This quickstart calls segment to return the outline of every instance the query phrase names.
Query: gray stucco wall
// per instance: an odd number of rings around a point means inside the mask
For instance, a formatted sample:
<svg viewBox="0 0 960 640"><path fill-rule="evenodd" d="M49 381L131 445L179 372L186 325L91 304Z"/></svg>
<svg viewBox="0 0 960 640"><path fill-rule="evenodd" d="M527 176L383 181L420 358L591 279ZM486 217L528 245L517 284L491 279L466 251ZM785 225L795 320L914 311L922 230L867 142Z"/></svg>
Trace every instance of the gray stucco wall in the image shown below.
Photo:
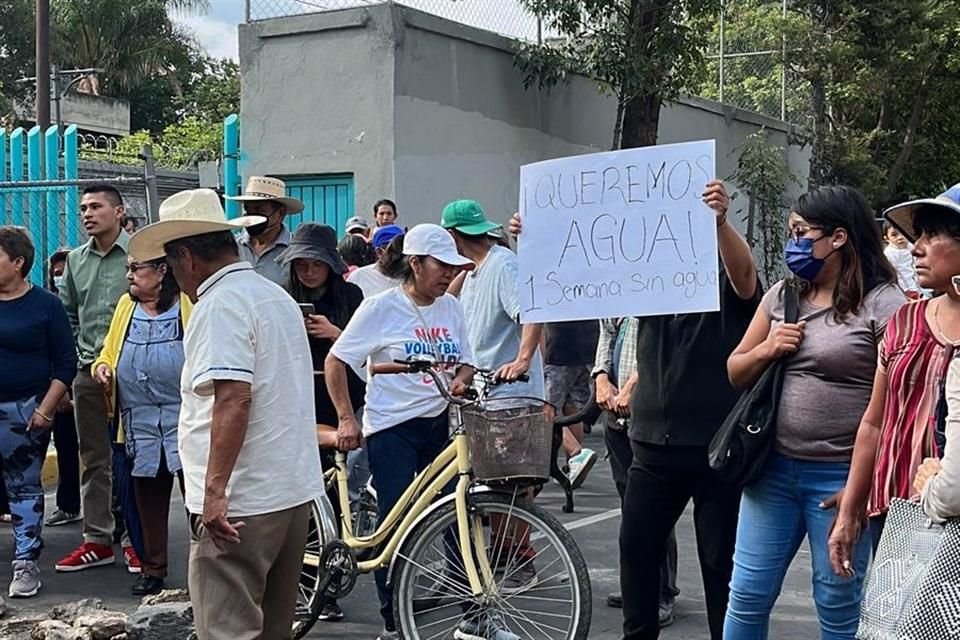
<svg viewBox="0 0 960 640"><path fill-rule="evenodd" d="M245 175L261 172L277 175L306 173L353 172L357 187L357 211L366 214L377 197L396 197L404 224L438 220L443 204L458 197L474 197L483 203L491 217L503 222L517 208L519 167L527 162L610 149L615 103L586 78L574 77L568 85L550 91L524 90L518 70L513 65L513 45L509 39L396 5L265 21L241 26L240 56L243 75L241 139L247 159L242 168ZM735 171L739 148L747 135L765 126L772 141L785 147L790 127L778 121L694 97L663 106L659 136L663 143L713 138L717 141L718 176L726 178ZM810 153L792 146L785 155L795 173L806 182ZM289 95L284 101L275 100L276 93Z"/></svg>
<svg viewBox="0 0 960 640"><path fill-rule="evenodd" d="M393 157L393 26L390 12L362 9L269 20L240 25L241 109L241 173L244 179L251 175L285 176L354 173L357 204L366 203L394 192Z"/></svg>

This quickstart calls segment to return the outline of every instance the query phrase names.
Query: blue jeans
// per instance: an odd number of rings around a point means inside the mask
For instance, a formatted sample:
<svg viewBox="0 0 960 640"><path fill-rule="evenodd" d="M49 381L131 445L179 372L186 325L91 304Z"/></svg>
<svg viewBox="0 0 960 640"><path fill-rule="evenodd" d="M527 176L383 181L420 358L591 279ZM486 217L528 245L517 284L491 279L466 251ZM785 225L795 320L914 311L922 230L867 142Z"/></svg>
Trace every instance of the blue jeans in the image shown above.
<svg viewBox="0 0 960 640"><path fill-rule="evenodd" d="M854 578L836 576L830 565L827 542L835 511L820 509L820 503L844 487L849 470L849 463L813 462L795 459L772 453L763 474L757 482L743 490L729 602L723 633L724 640L763 640L767 639L770 613L781 590L785 574L803 539L808 536L813 570L813 595L820 623L822 640L854 640L858 625L863 583L871 551L870 536L862 536L853 550Z"/></svg>
<svg viewBox="0 0 960 640"><path fill-rule="evenodd" d="M366 448L377 496L379 522L384 522L390 511L413 480L417 473L427 467L443 450L449 438L449 414L445 411L436 418L416 418L373 434L366 439ZM374 572L380 604L380 611L386 630L396 630L393 614L392 590L387 583L387 569L380 569Z"/></svg>
<svg viewBox="0 0 960 640"><path fill-rule="evenodd" d="M0 403L0 464L8 498L15 542L15 560L37 560L43 547L42 530L44 507L44 494L41 482L41 472L50 439L49 431L26 431L26 424L37 405L36 399L30 398L19 401Z"/></svg>

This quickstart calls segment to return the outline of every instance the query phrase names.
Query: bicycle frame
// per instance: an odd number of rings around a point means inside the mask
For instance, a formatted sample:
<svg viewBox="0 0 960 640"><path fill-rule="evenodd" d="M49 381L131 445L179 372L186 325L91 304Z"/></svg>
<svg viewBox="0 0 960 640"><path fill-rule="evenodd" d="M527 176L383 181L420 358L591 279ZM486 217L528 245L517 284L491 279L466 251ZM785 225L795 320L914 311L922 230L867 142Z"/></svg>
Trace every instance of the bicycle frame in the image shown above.
<svg viewBox="0 0 960 640"><path fill-rule="evenodd" d="M473 554L468 551L474 545L484 546L483 527L470 527L467 498L472 483L468 439L461 427L454 432L453 439L429 466L417 475L385 518L371 535L359 537L353 535L353 525L348 496L346 458L344 454L338 452L333 476L338 488L338 497L341 510L341 534L343 542L354 551L384 545L377 556L357 563L359 573L367 573L389 566L405 534L431 507L436 497L457 477L454 495L457 517L457 533L460 545L460 554L473 596L478 597L484 593L484 584L492 584L493 574L486 554Z"/></svg>

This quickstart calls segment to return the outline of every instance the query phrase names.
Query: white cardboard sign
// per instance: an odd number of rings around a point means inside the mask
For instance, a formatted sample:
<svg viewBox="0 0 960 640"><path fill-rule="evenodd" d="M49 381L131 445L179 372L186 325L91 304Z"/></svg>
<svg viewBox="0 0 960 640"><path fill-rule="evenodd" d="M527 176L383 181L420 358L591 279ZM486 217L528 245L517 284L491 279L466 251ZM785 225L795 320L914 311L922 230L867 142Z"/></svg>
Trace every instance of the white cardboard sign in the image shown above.
<svg viewBox="0 0 960 640"><path fill-rule="evenodd" d="M520 181L520 211L523 227L518 243L521 319L525 323L718 311L719 301L716 214L701 201L706 183L715 178L715 141L711 140L606 152L558 159L522 166Z"/></svg>

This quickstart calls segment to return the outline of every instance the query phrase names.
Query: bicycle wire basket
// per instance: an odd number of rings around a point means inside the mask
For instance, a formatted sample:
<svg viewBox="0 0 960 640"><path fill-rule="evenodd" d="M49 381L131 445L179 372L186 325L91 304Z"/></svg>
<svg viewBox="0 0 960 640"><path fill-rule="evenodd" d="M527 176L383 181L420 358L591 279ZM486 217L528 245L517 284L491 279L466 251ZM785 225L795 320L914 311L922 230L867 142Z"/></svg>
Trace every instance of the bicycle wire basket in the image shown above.
<svg viewBox="0 0 960 640"><path fill-rule="evenodd" d="M472 405L461 409L461 419L467 433L474 475L480 482L495 483L533 484L548 481L550 474L550 458L552 454L553 424L544 414L545 401L534 398L488 398L480 405Z"/></svg>

